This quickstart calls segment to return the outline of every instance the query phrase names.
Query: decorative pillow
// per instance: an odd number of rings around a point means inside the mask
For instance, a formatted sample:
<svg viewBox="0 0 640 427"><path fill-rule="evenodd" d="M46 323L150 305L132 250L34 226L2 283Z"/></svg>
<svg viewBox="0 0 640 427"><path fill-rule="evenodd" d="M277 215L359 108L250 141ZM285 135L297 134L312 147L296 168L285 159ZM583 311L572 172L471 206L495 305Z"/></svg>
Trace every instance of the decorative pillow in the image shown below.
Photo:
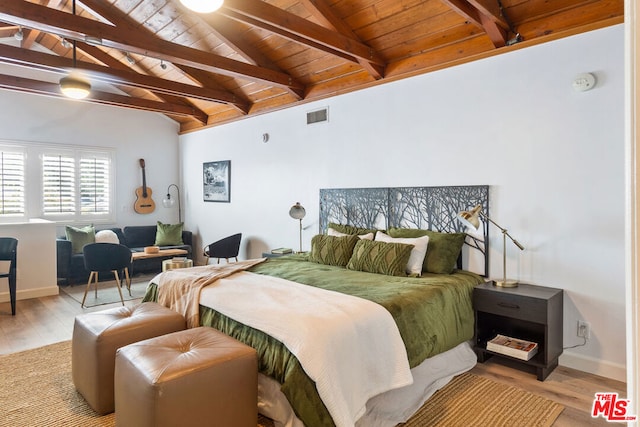
<svg viewBox="0 0 640 427"><path fill-rule="evenodd" d="M157 223L157 227L155 243L156 246L178 246L184 244L182 238L183 223L175 224L164 224L159 221Z"/></svg>
<svg viewBox="0 0 640 427"><path fill-rule="evenodd" d="M456 266L456 263L459 256L466 237L465 233L445 233L428 230L395 228L389 228L388 233L391 237L402 238L412 238L424 236L429 236L429 242L423 266L423 271L441 274L451 274Z"/></svg>
<svg viewBox="0 0 640 427"><path fill-rule="evenodd" d="M401 243L415 246L414 247L411 252L406 268L406 273L412 276L419 277L422 272L425 256L428 248L429 238L427 235L415 238L393 238L382 232L378 231L375 236L375 240L378 241L392 243Z"/></svg>
<svg viewBox="0 0 640 427"><path fill-rule="evenodd" d="M370 233L376 234L377 229L371 229L361 228L353 226L333 223L328 223L328 230L332 229L338 232L349 235L364 235Z"/></svg>
<svg viewBox="0 0 640 427"><path fill-rule="evenodd" d="M100 243L107 243L118 244L120 243L119 239L117 235L114 231L110 230L101 230L95 233L95 242Z"/></svg>
<svg viewBox="0 0 640 427"><path fill-rule="evenodd" d="M330 227L327 230L327 235L331 236L342 237L348 236L351 234L343 233L342 233ZM370 232L370 233L358 235L360 239L370 240L374 240L374 233Z"/></svg>
<svg viewBox="0 0 640 427"><path fill-rule="evenodd" d="M341 236L317 235L312 238L311 247L311 252L309 258L310 261L322 264L345 267L350 260L354 247L359 239L354 235Z"/></svg>
<svg viewBox="0 0 640 427"><path fill-rule="evenodd" d="M413 246L400 243L392 243L364 240L359 240L356 244L351 257L347 265L347 269L394 276L406 276L406 268Z"/></svg>
<svg viewBox="0 0 640 427"><path fill-rule="evenodd" d="M86 244L95 243L95 229L92 224L84 227L80 228L69 226L65 226L65 233L67 240L71 241L72 245L72 252L75 254L83 252L83 248Z"/></svg>

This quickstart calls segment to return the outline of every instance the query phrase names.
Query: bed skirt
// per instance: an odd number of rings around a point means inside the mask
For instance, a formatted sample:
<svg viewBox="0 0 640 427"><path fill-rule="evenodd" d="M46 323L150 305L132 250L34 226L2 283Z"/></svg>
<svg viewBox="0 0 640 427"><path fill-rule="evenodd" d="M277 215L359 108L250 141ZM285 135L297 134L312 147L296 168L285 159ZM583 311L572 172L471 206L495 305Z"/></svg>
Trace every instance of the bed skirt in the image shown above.
<svg viewBox="0 0 640 427"><path fill-rule="evenodd" d="M414 380L412 385L383 393L369 400L367 404L367 412L356 422L356 427L394 427L398 424L406 421L439 389L445 386L453 377L469 370L475 366L477 360L469 342L464 342L450 350L427 359L422 363L411 370ZM275 427L304 427L303 423L296 417L286 397L280 390L281 385L276 380L259 373L258 412L274 420Z"/></svg>

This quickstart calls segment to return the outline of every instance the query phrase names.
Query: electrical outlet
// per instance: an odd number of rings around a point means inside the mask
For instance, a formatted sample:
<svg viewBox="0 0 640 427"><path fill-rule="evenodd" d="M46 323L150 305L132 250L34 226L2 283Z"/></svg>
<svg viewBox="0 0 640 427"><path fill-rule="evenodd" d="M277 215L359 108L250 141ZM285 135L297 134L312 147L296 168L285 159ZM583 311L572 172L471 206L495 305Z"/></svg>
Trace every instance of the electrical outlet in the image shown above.
<svg viewBox="0 0 640 427"><path fill-rule="evenodd" d="M580 337L584 337L585 339L589 339L590 337L590 325L587 321L578 320L577 329L577 336Z"/></svg>

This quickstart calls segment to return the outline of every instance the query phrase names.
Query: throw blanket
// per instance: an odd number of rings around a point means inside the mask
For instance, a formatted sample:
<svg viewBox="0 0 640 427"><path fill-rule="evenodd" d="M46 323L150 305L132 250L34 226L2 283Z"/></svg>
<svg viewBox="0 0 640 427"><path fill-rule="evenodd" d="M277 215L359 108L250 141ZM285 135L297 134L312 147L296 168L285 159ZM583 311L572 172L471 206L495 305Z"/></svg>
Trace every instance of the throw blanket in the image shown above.
<svg viewBox="0 0 640 427"><path fill-rule="evenodd" d="M244 270L265 261L265 257L241 262L216 265L210 265L185 269L173 269L162 273L153 278L151 282L158 284L158 303L184 315L188 328L198 327L200 323L199 303L201 290L219 279Z"/></svg>
<svg viewBox="0 0 640 427"><path fill-rule="evenodd" d="M244 324L267 333L283 343L298 359L308 376L315 382L318 393L338 427L351 426L365 413L365 406L369 398L389 390L411 384L413 380L411 375L405 347L396 325L390 313L380 305L364 299L336 292L320 289L278 278L265 276L247 272L241 272L229 277L221 279L201 292L200 303Z"/></svg>

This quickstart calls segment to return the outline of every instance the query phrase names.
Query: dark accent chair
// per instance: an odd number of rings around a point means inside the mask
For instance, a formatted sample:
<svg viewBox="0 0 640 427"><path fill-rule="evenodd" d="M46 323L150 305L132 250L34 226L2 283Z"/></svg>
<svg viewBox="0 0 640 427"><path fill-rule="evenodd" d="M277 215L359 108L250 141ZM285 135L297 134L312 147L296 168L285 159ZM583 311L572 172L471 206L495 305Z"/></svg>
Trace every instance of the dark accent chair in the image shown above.
<svg viewBox="0 0 640 427"><path fill-rule="evenodd" d="M115 275L116 286L121 298L122 304L124 307L124 301L121 290L121 283L119 271L124 271L128 291L131 297L129 270L130 269L132 252L127 246L121 244L107 243L92 243L84 246L83 249L84 262L86 270L90 272L89 279L85 291L81 305L83 308L87 294L90 288L92 281L95 283L95 294L97 297L98 283L98 276L99 272L111 271Z"/></svg>
<svg viewBox="0 0 640 427"><path fill-rule="evenodd" d="M208 264L210 258L217 258L217 263L219 263L221 258L225 258L228 263L230 258L234 258L237 263L239 251L242 235L242 233L238 233L212 243L204 248L204 254L206 258L206 264Z"/></svg>
<svg viewBox="0 0 640 427"><path fill-rule="evenodd" d="M11 309L12 315L15 315L16 309L16 275L17 253L17 248L18 240L10 237L0 238L0 261L9 261L10 263L8 272L4 273L0 273L0 278L7 278L9 286Z"/></svg>

